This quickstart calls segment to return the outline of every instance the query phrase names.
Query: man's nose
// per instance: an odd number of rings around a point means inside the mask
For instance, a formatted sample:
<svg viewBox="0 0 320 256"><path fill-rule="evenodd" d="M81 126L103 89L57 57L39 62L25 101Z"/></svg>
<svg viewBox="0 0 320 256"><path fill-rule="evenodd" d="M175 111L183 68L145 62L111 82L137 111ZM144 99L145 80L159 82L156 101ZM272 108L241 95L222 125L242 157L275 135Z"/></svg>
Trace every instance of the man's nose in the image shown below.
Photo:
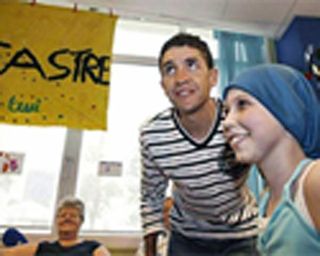
<svg viewBox="0 0 320 256"><path fill-rule="evenodd" d="M189 75L187 71L186 72L185 68L179 68L176 73L176 78L175 76L177 83L179 83L180 84L185 82L189 80Z"/></svg>

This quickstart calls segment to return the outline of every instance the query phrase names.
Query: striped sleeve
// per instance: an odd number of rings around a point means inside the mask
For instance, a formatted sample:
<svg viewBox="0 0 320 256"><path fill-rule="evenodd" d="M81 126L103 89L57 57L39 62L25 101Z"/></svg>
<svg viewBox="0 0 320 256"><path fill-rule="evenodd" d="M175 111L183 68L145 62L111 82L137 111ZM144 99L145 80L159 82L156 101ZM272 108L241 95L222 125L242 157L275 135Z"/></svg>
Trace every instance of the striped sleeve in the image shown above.
<svg viewBox="0 0 320 256"><path fill-rule="evenodd" d="M161 170L156 164L150 151L148 145L146 133L149 133L143 127L140 134L141 158L142 162L141 164L142 168L141 189L141 210L140 208L143 231L145 235L164 231L162 209L163 204L166 190L168 183L168 179Z"/></svg>

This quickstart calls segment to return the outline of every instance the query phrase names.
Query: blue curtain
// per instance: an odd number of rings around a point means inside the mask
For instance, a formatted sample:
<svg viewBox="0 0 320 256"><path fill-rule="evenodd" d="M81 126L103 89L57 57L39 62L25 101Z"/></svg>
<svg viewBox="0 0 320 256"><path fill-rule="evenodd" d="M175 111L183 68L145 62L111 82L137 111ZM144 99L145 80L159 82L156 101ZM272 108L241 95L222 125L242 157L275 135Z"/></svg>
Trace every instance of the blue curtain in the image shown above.
<svg viewBox="0 0 320 256"><path fill-rule="evenodd" d="M255 65L267 62L265 41L263 37L254 36L237 33L234 33L222 31L214 31L214 36L218 42L218 55L216 59L216 65L219 71L218 93L221 93L225 85L227 85L238 73L247 68ZM247 183L259 203L259 196L264 187L264 183L256 166L253 166L250 171Z"/></svg>
<svg viewBox="0 0 320 256"><path fill-rule="evenodd" d="M223 31L214 31L214 35L218 43L218 55L216 61L217 67L219 71L219 87L218 91L221 92L225 85L231 81L238 73L247 68L254 65L266 62L265 45L263 37L254 36L236 33L227 32Z"/></svg>

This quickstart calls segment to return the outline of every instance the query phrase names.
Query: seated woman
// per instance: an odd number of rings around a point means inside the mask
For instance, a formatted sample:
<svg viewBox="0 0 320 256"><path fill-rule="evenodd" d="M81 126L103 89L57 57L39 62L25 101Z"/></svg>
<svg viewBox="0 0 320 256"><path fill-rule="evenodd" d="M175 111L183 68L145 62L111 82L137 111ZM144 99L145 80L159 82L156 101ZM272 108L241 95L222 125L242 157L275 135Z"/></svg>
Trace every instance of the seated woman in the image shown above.
<svg viewBox="0 0 320 256"><path fill-rule="evenodd" d="M52 242L46 241L35 244L36 243L31 243L17 246L5 249L0 249L0 256L73 256L109 256L111 255L107 249L103 245L96 241L90 240L82 240L78 237L80 228L84 220L84 203L78 199L69 198L71 199L66 199L61 202L57 210L55 218L58 238L57 240Z"/></svg>
<svg viewBox="0 0 320 256"><path fill-rule="evenodd" d="M226 87L223 94L226 108L226 118L224 124L224 131L227 139L234 151L238 160L244 163L255 163L267 183L268 190L263 194L260 207L261 214L269 221L259 237L258 244L261 255L283 256L320 255L320 159L320 104L312 87L300 72L286 66L277 64L266 64L257 66L249 69L237 76L235 80Z"/></svg>

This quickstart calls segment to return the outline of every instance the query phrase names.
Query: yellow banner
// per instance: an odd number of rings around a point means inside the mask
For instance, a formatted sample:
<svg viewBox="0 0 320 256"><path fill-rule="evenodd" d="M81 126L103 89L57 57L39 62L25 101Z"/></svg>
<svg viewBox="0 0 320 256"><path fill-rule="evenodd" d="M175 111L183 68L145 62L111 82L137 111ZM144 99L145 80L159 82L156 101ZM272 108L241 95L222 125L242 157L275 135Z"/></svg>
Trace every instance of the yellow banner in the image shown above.
<svg viewBox="0 0 320 256"><path fill-rule="evenodd" d="M117 17L104 14L85 11L75 11L71 9L41 5L22 4L14 3L9 4L1 3L0 9L0 122L21 125L60 125L82 129L107 129L107 110L109 94L110 72L110 61L112 49L114 31Z"/></svg>

